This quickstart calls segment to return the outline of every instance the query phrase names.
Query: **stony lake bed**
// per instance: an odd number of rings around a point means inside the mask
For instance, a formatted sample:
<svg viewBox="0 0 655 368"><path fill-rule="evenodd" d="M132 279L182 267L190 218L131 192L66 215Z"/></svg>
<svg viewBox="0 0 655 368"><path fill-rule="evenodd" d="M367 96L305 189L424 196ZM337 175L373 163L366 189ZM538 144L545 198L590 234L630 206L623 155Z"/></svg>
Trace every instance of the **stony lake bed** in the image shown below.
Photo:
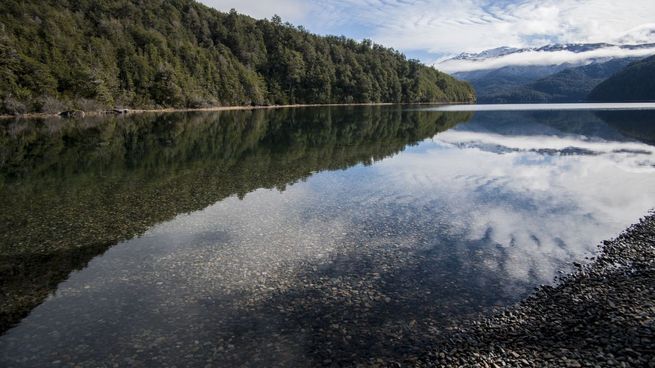
<svg viewBox="0 0 655 368"><path fill-rule="evenodd" d="M450 111L402 106L362 106L245 111L145 114L121 117L2 122L2 216L0 266L2 281L0 364L13 367L72 366L307 366L398 365L581 366L610 365L647 366L653 362L653 224L650 216L621 236L621 232L647 214L655 201L655 110ZM599 250L598 243L620 236Z"/></svg>

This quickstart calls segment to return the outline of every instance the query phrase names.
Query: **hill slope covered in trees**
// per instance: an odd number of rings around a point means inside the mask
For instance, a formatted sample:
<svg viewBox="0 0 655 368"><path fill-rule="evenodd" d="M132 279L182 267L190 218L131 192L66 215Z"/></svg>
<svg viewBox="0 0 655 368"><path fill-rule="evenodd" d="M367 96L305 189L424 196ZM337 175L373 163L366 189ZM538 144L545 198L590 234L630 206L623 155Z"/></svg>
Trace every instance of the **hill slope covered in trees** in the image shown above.
<svg viewBox="0 0 655 368"><path fill-rule="evenodd" d="M475 93L469 85L414 60L407 60L401 53L367 41L359 42L343 37L320 37L281 21L279 17L269 20L258 20L232 12L225 14L190 0L4 0L0 4L0 113L53 112L68 108L95 110L118 105L136 107L198 107L224 105L246 105L328 103L472 101Z"/></svg>
<svg viewBox="0 0 655 368"><path fill-rule="evenodd" d="M629 65L625 68L598 85L589 95L589 100L593 101L616 102L632 102L655 101L655 55Z"/></svg>
<svg viewBox="0 0 655 368"><path fill-rule="evenodd" d="M525 66L507 66L496 70L455 73L455 76L469 81L476 89L478 102L485 103L545 103L578 102L586 101L588 94L599 84L631 63L639 60L635 58L618 58L608 61L591 63L586 65L574 66L564 64L552 66L529 65Z"/></svg>

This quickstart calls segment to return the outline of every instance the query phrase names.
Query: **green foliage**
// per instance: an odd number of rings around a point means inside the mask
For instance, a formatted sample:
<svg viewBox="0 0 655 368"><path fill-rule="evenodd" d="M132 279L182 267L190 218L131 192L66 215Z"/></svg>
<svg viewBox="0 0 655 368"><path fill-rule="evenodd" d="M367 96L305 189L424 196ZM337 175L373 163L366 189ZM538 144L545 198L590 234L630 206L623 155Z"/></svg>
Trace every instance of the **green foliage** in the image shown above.
<svg viewBox="0 0 655 368"><path fill-rule="evenodd" d="M272 21L258 20L234 12L222 13L191 0L162 1L158 0L3 0L0 6L0 114L43 110L39 99L57 100L56 105L73 108L91 104L107 107L118 105L137 107L196 107L214 105L255 105L301 103L433 102L472 101L476 96L469 85L405 57L397 51L374 44L368 39L360 43L344 37L322 37L284 23L276 16Z"/></svg>
<svg viewBox="0 0 655 368"><path fill-rule="evenodd" d="M589 100L593 101L614 102L636 102L655 101L655 55L629 65L594 88L589 95Z"/></svg>

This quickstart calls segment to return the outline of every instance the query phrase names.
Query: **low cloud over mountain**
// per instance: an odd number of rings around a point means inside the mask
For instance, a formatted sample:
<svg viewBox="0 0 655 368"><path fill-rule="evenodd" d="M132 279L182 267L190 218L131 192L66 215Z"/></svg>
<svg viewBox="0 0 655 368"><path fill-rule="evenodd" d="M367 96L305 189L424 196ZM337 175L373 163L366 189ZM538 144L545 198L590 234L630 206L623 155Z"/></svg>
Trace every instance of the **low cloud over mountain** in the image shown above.
<svg viewBox="0 0 655 368"><path fill-rule="evenodd" d="M557 65L565 64L580 65L617 58L634 58L650 56L655 54L655 43L636 45L618 45L603 43L596 44L576 44L552 45L536 48L523 48L519 49L506 47L489 50L476 54L465 53L453 58L441 61L434 65L439 69L450 73L467 72L481 70L497 69L508 66Z"/></svg>

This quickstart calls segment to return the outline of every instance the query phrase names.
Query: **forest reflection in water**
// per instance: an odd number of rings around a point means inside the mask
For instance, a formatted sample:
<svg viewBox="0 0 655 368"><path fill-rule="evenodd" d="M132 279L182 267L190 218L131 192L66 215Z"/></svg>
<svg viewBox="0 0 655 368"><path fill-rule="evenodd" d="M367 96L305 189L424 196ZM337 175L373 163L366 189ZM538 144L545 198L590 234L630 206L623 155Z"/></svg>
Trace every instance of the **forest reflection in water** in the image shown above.
<svg viewBox="0 0 655 368"><path fill-rule="evenodd" d="M538 283L549 283L570 262L592 254L597 242L616 233L647 212L655 197L652 123L647 112L612 111L611 116L587 111L453 113L411 110L400 107L361 107L130 116L123 118L71 121L16 122L2 127L2 254L2 327L16 323L57 288L55 295L0 339L0 360L34 366L67 356L70 361L90 365L119 361L125 357L183 363L263 364L261 358L283 364L371 358L383 354L406 354L434 342L445 320L516 301ZM115 247L64 282L68 275L119 242Z"/></svg>
<svg viewBox="0 0 655 368"><path fill-rule="evenodd" d="M399 151L407 145L435 134L467 119L471 114L441 114L406 112L399 109L378 108L256 110L241 112L152 114L78 120L23 120L1 126L1 180L0 265L3 299L0 311L0 328L4 330L42 300L73 270L84 266L88 261L111 245L140 234L154 224L170 219L177 214L196 211L231 195L241 197L257 188L275 188L279 190L318 171L341 169L360 163L369 164Z"/></svg>

